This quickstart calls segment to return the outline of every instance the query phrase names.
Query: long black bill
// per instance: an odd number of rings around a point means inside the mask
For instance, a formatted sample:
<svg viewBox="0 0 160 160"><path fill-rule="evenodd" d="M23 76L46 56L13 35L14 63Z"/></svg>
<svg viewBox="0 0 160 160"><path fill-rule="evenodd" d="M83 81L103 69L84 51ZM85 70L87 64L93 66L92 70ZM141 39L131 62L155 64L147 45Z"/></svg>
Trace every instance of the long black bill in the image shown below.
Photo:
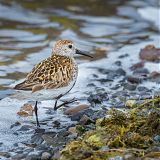
<svg viewBox="0 0 160 160"><path fill-rule="evenodd" d="M85 51L81 51L77 49L76 50L76 54L83 55L88 57L93 58L92 56L85 53L83 52Z"/></svg>

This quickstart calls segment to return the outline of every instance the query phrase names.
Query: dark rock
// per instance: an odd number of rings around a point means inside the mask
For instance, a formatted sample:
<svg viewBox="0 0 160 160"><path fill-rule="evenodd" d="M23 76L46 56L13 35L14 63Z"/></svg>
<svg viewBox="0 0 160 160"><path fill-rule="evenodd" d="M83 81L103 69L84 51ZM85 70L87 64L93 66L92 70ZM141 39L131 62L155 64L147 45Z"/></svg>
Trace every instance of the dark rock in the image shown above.
<svg viewBox="0 0 160 160"><path fill-rule="evenodd" d="M126 54L121 55L117 58L121 58L119 59L124 58L130 56L126 53Z"/></svg>
<svg viewBox="0 0 160 160"><path fill-rule="evenodd" d="M160 143L160 135L156 135L154 138L154 140Z"/></svg>
<svg viewBox="0 0 160 160"><path fill-rule="evenodd" d="M120 76L125 76L126 74L126 72L121 68L120 68L116 70L116 74Z"/></svg>
<svg viewBox="0 0 160 160"><path fill-rule="evenodd" d="M33 152L35 150L32 148L28 148L23 151L23 152L27 154Z"/></svg>
<svg viewBox="0 0 160 160"><path fill-rule="evenodd" d="M98 118L101 118L105 116L106 114L107 109L105 107L105 110L101 109L97 111L91 110L93 109L89 109L84 113L92 120L93 120L94 123Z"/></svg>
<svg viewBox="0 0 160 160"><path fill-rule="evenodd" d="M120 84L116 84L115 86L110 89L115 90L116 90L122 86Z"/></svg>
<svg viewBox="0 0 160 160"><path fill-rule="evenodd" d="M0 152L0 156L7 158L9 158L11 156L10 153L6 152Z"/></svg>
<svg viewBox="0 0 160 160"><path fill-rule="evenodd" d="M80 124L85 125L92 123L96 123L86 115L84 114L79 121Z"/></svg>
<svg viewBox="0 0 160 160"><path fill-rule="evenodd" d="M31 129L33 127L29 125L24 125L19 129L17 130L20 131L27 131Z"/></svg>
<svg viewBox="0 0 160 160"><path fill-rule="evenodd" d="M159 61L160 59L160 49L159 48L155 48L155 46L153 45L147 45L143 50L142 48L139 54L140 58L144 60L151 61Z"/></svg>
<svg viewBox="0 0 160 160"><path fill-rule="evenodd" d="M35 133L41 134L45 132L45 129L41 128L36 128L35 131Z"/></svg>
<svg viewBox="0 0 160 160"><path fill-rule="evenodd" d="M18 122L16 122L9 127L12 129L14 127L22 125L21 124L21 123L17 121Z"/></svg>
<svg viewBox="0 0 160 160"><path fill-rule="evenodd" d="M20 160L26 157L26 154L17 154L11 157L13 158L11 159L16 160Z"/></svg>
<svg viewBox="0 0 160 160"><path fill-rule="evenodd" d="M64 113L64 114L69 115L73 115L84 110L88 109L90 107L88 105L84 104L82 105L80 105L76 107L67 109Z"/></svg>
<svg viewBox="0 0 160 160"><path fill-rule="evenodd" d="M98 71L103 74L107 74L113 71L109 69L99 68L98 67Z"/></svg>
<svg viewBox="0 0 160 160"><path fill-rule="evenodd" d="M144 68L140 68L136 69L133 73L135 75L144 75L144 76L148 74L149 74L149 73L148 69Z"/></svg>
<svg viewBox="0 0 160 160"><path fill-rule="evenodd" d="M107 93L105 92L103 93L91 94L87 99L91 105L101 104L102 102L108 100L109 98Z"/></svg>
<svg viewBox="0 0 160 160"><path fill-rule="evenodd" d="M118 69L114 71L115 70L111 70L108 74L107 72L107 79L108 79L112 80L121 76L125 76L126 74L126 72L121 68Z"/></svg>
<svg viewBox="0 0 160 160"><path fill-rule="evenodd" d="M151 91L149 89L143 86L139 86L138 88L137 86L137 90L141 92L144 91L142 92L146 92Z"/></svg>
<svg viewBox="0 0 160 160"><path fill-rule="evenodd" d="M28 155L25 159L26 160L41 160L41 159L40 155L36 154L32 154Z"/></svg>
<svg viewBox="0 0 160 160"><path fill-rule="evenodd" d="M60 127L60 125L61 123L57 120L53 122L53 127Z"/></svg>
<svg viewBox="0 0 160 160"><path fill-rule="evenodd" d="M74 121L79 121L83 115L87 112L88 108L87 110L84 110L75 114L70 116L71 120Z"/></svg>
<svg viewBox="0 0 160 160"><path fill-rule="evenodd" d="M116 61L115 63L117 66L121 66L122 62L121 64L121 61Z"/></svg>
<svg viewBox="0 0 160 160"><path fill-rule="evenodd" d="M88 85L87 83L87 87L93 87L97 86L93 83L89 83Z"/></svg>
<svg viewBox="0 0 160 160"><path fill-rule="evenodd" d="M0 142L0 148L3 144L3 142Z"/></svg>
<svg viewBox="0 0 160 160"><path fill-rule="evenodd" d="M160 83L160 72L157 72L155 71L151 73L149 77L151 80L152 81L158 83Z"/></svg>
<svg viewBox="0 0 160 160"><path fill-rule="evenodd" d="M39 145L43 142L43 139L41 134L34 134L31 138L31 143L33 143Z"/></svg>
<svg viewBox="0 0 160 160"><path fill-rule="evenodd" d="M113 79L105 78L100 78L102 79L98 79L96 80L102 83L111 82L113 81Z"/></svg>
<svg viewBox="0 0 160 160"><path fill-rule="evenodd" d="M137 84L142 82L142 79L137 77L129 76L128 75L127 80L128 82L133 83L137 83Z"/></svg>
<svg viewBox="0 0 160 160"><path fill-rule="evenodd" d="M126 89L130 91L134 91L136 89L137 85L129 83L124 83L123 85L124 89Z"/></svg>

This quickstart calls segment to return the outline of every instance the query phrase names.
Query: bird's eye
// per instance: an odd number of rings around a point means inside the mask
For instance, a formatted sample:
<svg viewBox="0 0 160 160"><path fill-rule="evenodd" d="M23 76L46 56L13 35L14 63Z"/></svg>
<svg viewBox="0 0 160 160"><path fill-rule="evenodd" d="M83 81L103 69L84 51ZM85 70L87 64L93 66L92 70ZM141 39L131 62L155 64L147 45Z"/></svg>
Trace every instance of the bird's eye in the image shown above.
<svg viewBox="0 0 160 160"><path fill-rule="evenodd" d="M71 50L72 46L72 45L68 45L68 46Z"/></svg>

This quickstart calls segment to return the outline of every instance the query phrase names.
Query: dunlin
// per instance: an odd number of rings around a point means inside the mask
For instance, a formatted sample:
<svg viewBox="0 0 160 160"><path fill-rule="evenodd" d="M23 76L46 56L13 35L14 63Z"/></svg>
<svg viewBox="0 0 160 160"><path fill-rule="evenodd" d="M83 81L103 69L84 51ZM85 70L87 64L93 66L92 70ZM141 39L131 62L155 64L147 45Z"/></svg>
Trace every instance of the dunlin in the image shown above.
<svg viewBox="0 0 160 160"><path fill-rule="evenodd" d="M19 90L29 99L27 100L34 100L36 101L35 108L34 107L36 118L37 126L40 126L37 113L37 101L48 100L55 99L54 110L56 110L60 107L66 104L73 102L74 100L66 102L63 103L58 106L57 104L58 100L69 92L74 86L75 85L78 73L78 67L74 57L75 54L78 54L90 57L92 58L93 57L77 49L72 41L68 40L60 40L58 41L57 41L52 50L52 52L51 56L37 64L27 76L23 82L15 86L14 89Z"/></svg>

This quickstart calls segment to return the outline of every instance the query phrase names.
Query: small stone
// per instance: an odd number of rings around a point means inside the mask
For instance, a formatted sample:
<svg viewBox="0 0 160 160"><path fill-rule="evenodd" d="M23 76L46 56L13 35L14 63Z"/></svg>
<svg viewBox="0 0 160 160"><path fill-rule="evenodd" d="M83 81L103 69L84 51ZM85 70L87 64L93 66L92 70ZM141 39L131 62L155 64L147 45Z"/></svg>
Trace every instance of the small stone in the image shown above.
<svg viewBox="0 0 160 160"><path fill-rule="evenodd" d="M157 48L153 45L147 45L145 48L141 49L141 50L139 54L140 58L144 60L151 61L159 61L160 59L160 48Z"/></svg>
<svg viewBox="0 0 160 160"><path fill-rule="evenodd" d="M107 93L105 92L101 92L96 94L92 94L86 99L90 102L88 103L91 103L91 105L101 104L102 102L108 100L109 98Z"/></svg>
<svg viewBox="0 0 160 160"><path fill-rule="evenodd" d="M12 129L14 127L21 125L21 123L17 121L18 122L16 122L9 127Z"/></svg>
<svg viewBox="0 0 160 160"><path fill-rule="evenodd" d="M138 86L130 83L126 83L124 84L123 85L124 89L131 90L129 91L134 91L136 88Z"/></svg>
<svg viewBox="0 0 160 160"><path fill-rule="evenodd" d="M154 138L155 141L160 142L160 135L156 135Z"/></svg>
<svg viewBox="0 0 160 160"><path fill-rule="evenodd" d="M124 58L129 56L129 54L126 53L126 54L121 55L117 58Z"/></svg>
<svg viewBox="0 0 160 160"><path fill-rule="evenodd" d="M131 70L135 70L139 68L143 68L144 67L144 63L146 62L142 61L140 62L139 62L130 67Z"/></svg>
<svg viewBox="0 0 160 160"><path fill-rule="evenodd" d="M10 153L6 152L0 152L0 156L8 158L11 156Z"/></svg>
<svg viewBox="0 0 160 160"><path fill-rule="evenodd" d="M57 120L56 119L53 123L53 127L59 127L61 123Z"/></svg>
<svg viewBox="0 0 160 160"><path fill-rule="evenodd" d="M40 160L41 159L40 155L35 154L31 154L29 155L24 159L27 160Z"/></svg>
<svg viewBox="0 0 160 160"><path fill-rule="evenodd" d="M148 69L144 68L140 68L136 69L133 73L134 75L138 75L145 76L149 74L149 73Z"/></svg>
<svg viewBox="0 0 160 160"><path fill-rule="evenodd" d="M19 129L17 130L20 131L27 131L31 129L33 127L29 125L24 125Z"/></svg>
<svg viewBox="0 0 160 160"><path fill-rule="evenodd" d="M137 86L137 90L141 92L144 91L142 92L146 92L151 91L149 89L143 86L139 86L138 88Z"/></svg>
<svg viewBox="0 0 160 160"><path fill-rule="evenodd" d="M24 158L25 158L26 155L24 154L18 154L20 153L17 154L13 156L12 155L12 160L20 160Z"/></svg>
<svg viewBox="0 0 160 160"><path fill-rule="evenodd" d="M31 139L31 143L33 143L39 145L44 141L41 135L40 134L36 134L32 136Z"/></svg>
<svg viewBox="0 0 160 160"><path fill-rule="evenodd" d="M51 154L47 152L43 152L41 158L41 160L46 160L50 159L51 155Z"/></svg>
<svg viewBox="0 0 160 160"><path fill-rule="evenodd" d="M121 68L120 68L116 70L116 74L121 76L125 76L126 74L126 72Z"/></svg>
<svg viewBox="0 0 160 160"><path fill-rule="evenodd" d="M85 104L81 104L83 105L80 105L76 107L67 109L64 113L66 115L73 115L81 111L85 110L89 108L89 106Z"/></svg>
<svg viewBox="0 0 160 160"><path fill-rule="evenodd" d="M17 112L18 115L24 117L33 116L33 112L34 110L32 106L33 105L26 103L28 104L24 104L20 109L21 110Z"/></svg>
<svg viewBox="0 0 160 160"><path fill-rule="evenodd" d="M94 123L94 121L90 119L87 115L83 115L80 120L79 123L83 125L86 125L90 123Z"/></svg>
<svg viewBox="0 0 160 160"><path fill-rule="evenodd" d="M121 61L116 61L115 63L117 66L121 66L122 62L121 64Z"/></svg>
<svg viewBox="0 0 160 160"><path fill-rule="evenodd" d="M68 130L69 132L73 134L77 134L77 132L76 127L70 127Z"/></svg>
<svg viewBox="0 0 160 160"><path fill-rule="evenodd" d="M127 100L125 104L126 107L133 108L135 106L136 102L136 100Z"/></svg>
<svg viewBox="0 0 160 160"><path fill-rule="evenodd" d="M129 76L128 75L127 80L132 83L138 83L136 84L141 83L142 79L138 77Z"/></svg>
<svg viewBox="0 0 160 160"><path fill-rule="evenodd" d="M152 81L158 83L160 83L160 72L155 71L151 73L149 77L151 80Z"/></svg>

